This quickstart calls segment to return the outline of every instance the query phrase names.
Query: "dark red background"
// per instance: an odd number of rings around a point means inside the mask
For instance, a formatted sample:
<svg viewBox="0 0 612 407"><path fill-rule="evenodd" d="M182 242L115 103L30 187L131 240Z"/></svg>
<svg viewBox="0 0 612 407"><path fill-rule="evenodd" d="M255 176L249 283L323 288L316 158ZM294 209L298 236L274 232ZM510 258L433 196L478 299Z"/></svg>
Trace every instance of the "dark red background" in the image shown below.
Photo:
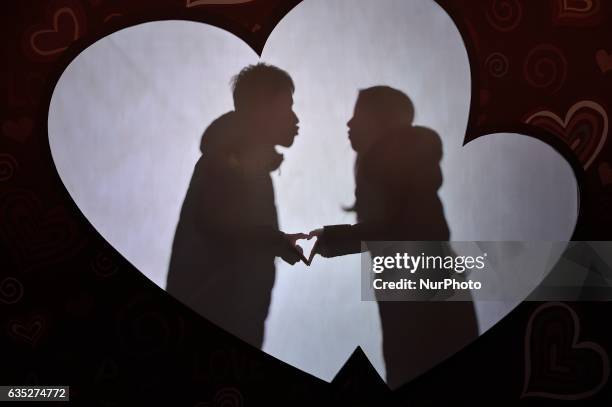
<svg viewBox="0 0 612 407"><path fill-rule="evenodd" d="M359 349L330 385L244 344L211 324L169 296L122 258L93 228L71 200L56 171L50 154L46 124L48 107L54 85L66 66L79 52L104 35L141 22L163 19L185 19L210 23L237 34L259 53L274 26L299 0L258 0L236 5L200 5L188 0L131 1L21 0L2 3L0 90L0 320L1 384L70 385L73 402L107 406L159 402L169 405L201 406L359 404L439 405L443 401L510 400L513 404L555 404L562 400L580 400L581 404L599 405L612 399L608 378L612 335L607 328L611 307L608 302L553 303L523 303L498 325L454 357L391 394ZM466 45L472 69L472 98L466 142L493 132L516 132L540 138L558 150L573 167L580 186L580 213L574 240L612 240L612 146L605 141L612 99L612 3L602 0L437 0L457 24Z"/></svg>

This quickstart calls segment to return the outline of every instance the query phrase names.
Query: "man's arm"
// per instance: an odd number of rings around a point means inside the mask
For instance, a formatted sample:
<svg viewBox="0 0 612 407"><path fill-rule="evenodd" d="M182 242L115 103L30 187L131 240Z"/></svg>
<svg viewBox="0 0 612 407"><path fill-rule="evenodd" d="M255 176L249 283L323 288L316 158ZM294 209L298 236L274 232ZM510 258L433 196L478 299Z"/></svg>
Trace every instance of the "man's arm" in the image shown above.
<svg viewBox="0 0 612 407"><path fill-rule="evenodd" d="M192 182L197 189L196 226L201 233L217 241L229 241L235 244L248 246L257 249L270 250L290 264L294 264L303 259L302 251L295 243L298 238L306 238L309 236L304 234L289 235L282 232L272 225L263 224L259 225L253 224L252 220L248 220L248 216L252 216L244 206L244 181L238 172L231 169L210 166L206 168L204 163L198 163ZM211 185L208 189L203 188L204 185Z"/></svg>

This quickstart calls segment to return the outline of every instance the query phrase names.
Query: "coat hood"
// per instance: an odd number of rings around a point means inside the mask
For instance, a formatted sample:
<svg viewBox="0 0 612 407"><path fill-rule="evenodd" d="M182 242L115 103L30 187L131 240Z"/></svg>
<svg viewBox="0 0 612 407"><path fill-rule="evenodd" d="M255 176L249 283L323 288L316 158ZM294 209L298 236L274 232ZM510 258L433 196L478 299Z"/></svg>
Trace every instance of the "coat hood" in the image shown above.
<svg viewBox="0 0 612 407"><path fill-rule="evenodd" d="M245 169L258 171L263 170L268 172L276 170L282 163L283 155L276 152L273 146L257 141L262 139L261 135L255 134L245 125L235 111L231 111L222 115L213 121L204 132L200 145L200 150L204 156L211 159L224 161L231 160L237 162Z"/></svg>

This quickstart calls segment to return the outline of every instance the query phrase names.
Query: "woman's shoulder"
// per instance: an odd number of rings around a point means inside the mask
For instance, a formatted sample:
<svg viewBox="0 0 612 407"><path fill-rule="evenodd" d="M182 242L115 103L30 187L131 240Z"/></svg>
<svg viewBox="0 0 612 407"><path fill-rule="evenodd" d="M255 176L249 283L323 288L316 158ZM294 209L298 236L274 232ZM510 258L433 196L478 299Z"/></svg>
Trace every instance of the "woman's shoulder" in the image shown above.
<svg viewBox="0 0 612 407"><path fill-rule="evenodd" d="M442 156L442 143L438 134L432 129L421 126L414 126L407 128L400 129L387 136L378 144L373 152L374 156L387 159L391 162L398 161L402 162L415 159L440 160Z"/></svg>
<svg viewBox="0 0 612 407"><path fill-rule="evenodd" d="M409 146L420 146L432 149L441 148L442 143L438 133L434 130L430 128L422 126L413 126L405 131L404 137L401 137L401 141L405 144Z"/></svg>

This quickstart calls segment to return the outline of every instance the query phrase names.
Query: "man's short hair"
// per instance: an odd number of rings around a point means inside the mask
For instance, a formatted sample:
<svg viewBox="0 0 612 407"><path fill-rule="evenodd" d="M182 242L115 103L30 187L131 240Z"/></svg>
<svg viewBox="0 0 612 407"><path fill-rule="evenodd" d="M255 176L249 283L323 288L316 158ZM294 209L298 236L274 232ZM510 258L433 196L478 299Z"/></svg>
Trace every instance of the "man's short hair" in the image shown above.
<svg viewBox="0 0 612 407"><path fill-rule="evenodd" d="M231 83L233 94L234 106L236 110L248 109L266 102L275 96L281 91L288 90L292 93L294 92L294 84L288 73L277 67L263 63L247 66L231 79Z"/></svg>

